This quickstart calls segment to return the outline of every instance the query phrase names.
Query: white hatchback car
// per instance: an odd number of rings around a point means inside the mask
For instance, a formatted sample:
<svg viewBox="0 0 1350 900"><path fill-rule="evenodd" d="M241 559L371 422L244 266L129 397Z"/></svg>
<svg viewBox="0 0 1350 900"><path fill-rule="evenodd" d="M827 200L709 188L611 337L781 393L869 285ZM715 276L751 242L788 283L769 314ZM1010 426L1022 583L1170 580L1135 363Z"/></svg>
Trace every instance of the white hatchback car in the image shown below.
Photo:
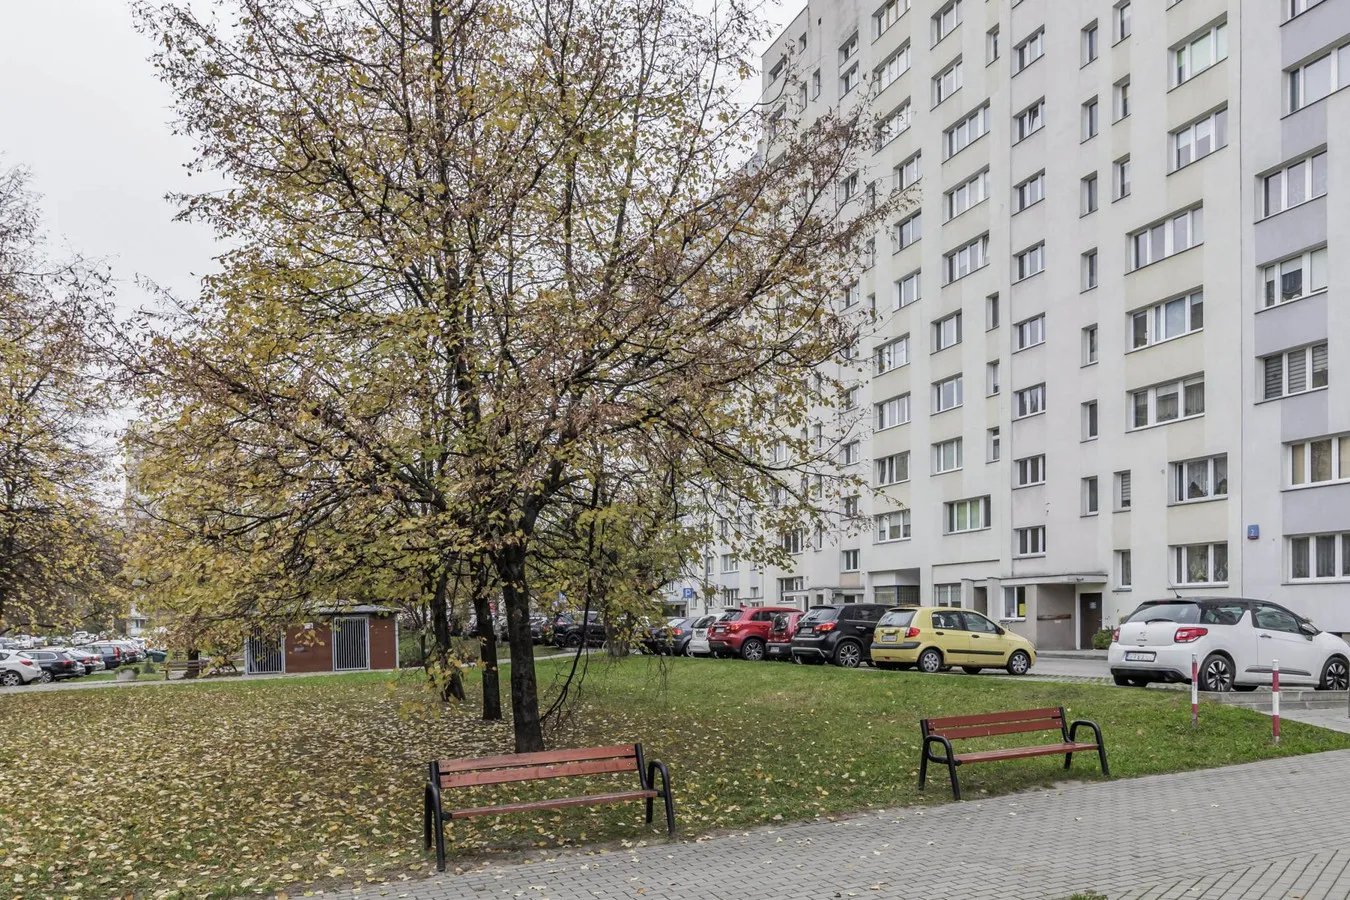
<svg viewBox="0 0 1350 900"><path fill-rule="evenodd" d="M1282 684L1344 690L1350 685L1350 644L1336 636L1319 630L1310 622L1271 601L1214 597L1159 600L1144 603L1114 632L1107 659L1115 684L1143 686L1151 682L1191 682L1192 653L1199 660L1199 687L1206 691L1251 690L1271 683L1274 663L1278 661Z"/></svg>
<svg viewBox="0 0 1350 900"><path fill-rule="evenodd" d="M41 678L42 668L33 660L22 656L19 652L10 650L0 650L0 686L11 687L30 683Z"/></svg>
<svg viewBox="0 0 1350 900"><path fill-rule="evenodd" d="M717 617L712 615L705 615L698 618L692 628L692 637L688 644L685 652L687 656L703 656L712 655L708 640L708 632L712 624L717 621Z"/></svg>

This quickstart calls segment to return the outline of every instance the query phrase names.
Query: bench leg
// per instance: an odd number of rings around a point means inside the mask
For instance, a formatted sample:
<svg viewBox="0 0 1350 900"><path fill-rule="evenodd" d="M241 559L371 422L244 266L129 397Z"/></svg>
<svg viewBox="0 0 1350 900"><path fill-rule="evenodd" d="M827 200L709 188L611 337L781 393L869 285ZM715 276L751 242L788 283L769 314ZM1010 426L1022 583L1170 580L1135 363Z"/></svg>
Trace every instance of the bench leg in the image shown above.
<svg viewBox="0 0 1350 900"><path fill-rule="evenodd" d="M957 801L961 800L961 796L956 764L953 760L949 759L948 764L953 795L953 799Z"/></svg>
<svg viewBox="0 0 1350 900"><path fill-rule="evenodd" d="M921 763L918 778L918 791L922 794L925 790L928 760L928 754L926 748L921 755Z"/></svg>
<svg viewBox="0 0 1350 900"><path fill-rule="evenodd" d="M1107 761L1107 757L1103 741L1099 739L1098 744L1099 757L1102 773L1106 776L1110 777L1110 771Z"/></svg>
<svg viewBox="0 0 1350 900"><path fill-rule="evenodd" d="M661 761L653 761L648 764L647 783L649 789L654 786L654 776L659 773L662 779L662 788L659 794L663 799L665 806L668 834L673 838L676 834L673 796L668 769ZM646 801L646 820L649 825L653 820L653 812L654 798L649 797Z"/></svg>
<svg viewBox="0 0 1350 900"><path fill-rule="evenodd" d="M1073 756L1073 752L1066 752L1065 757L1063 769L1070 770Z"/></svg>
<svg viewBox="0 0 1350 900"><path fill-rule="evenodd" d="M430 785L424 793L424 850L430 850L433 842L432 820L433 816Z"/></svg>

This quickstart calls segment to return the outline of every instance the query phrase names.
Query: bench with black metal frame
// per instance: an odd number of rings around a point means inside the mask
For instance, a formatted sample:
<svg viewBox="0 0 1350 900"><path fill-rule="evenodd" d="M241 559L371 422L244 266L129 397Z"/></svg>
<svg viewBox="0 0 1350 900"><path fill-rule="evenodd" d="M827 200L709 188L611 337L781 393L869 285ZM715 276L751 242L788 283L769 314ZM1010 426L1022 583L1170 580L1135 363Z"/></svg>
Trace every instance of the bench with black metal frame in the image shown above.
<svg viewBox="0 0 1350 900"><path fill-rule="evenodd" d="M1101 729L1096 723L1080 719L1067 724L1063 707L924 719L921 723L923 743L918 785L920 792L924 791L929 761L948 766L954 800L961 800L957 766L1004 760L1064 754L1064 770L1071 767L1073 753L1093 750L1098 753L1102 774L1110 775ZM1061 743L955 753L951 742L956 740L1058 730L1062 739ZM1095 737L1095 743L1076 741L1076 732L1080 727L1091 729ZM937 746L943 747L943 755L939 756L932 749Z"/></svg>
<svg viewBox="0 0 1350 900"><path fill-rule="evenodd" d="M617 803L632 800L645 800L647 824L653 822L654 800L663 798L669 835L675 837L674 807L668 768L660 761L646 761L641 744L623 745L430 762L424 805L424 835L427 850L435 843L438 872L445 868L444 822L479 816ZM442 792L449 789L544 780L621 772L636 771L640 787L635 790L502 804L475 808L446 810L442 803ZM654 780L657 774L662 778L662 789L654 789Z"/></svg>

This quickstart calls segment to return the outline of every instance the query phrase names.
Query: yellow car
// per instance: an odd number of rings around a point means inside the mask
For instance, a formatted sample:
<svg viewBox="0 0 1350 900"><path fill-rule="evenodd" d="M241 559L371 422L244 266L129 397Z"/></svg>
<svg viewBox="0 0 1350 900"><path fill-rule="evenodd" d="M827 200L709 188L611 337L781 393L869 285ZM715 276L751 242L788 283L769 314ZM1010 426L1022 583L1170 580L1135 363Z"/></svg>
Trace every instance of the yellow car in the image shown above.
<svg viewBox="0 0 1350 900"><path fill-rule="evenodd" d="M973 611L947 607L910 607L891 609L883 616L875 630L871 647L871 659L879 669L915 668L931 674L958 665L967 673L974 674L985 668L1004 668L1012 675L1024 675L1035 662L1036 652L1033 643Z"/></svg>

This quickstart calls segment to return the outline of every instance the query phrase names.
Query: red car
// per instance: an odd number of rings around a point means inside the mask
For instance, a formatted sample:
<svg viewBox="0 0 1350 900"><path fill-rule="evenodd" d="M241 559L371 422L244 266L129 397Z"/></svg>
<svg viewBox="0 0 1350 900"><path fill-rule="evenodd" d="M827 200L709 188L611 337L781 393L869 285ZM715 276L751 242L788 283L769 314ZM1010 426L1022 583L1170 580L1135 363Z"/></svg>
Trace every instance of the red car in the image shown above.
<svg viewBox="0 0 1350 900"><path fill-rule="evenodd" d="M767 659L781 659L792 660L791 649L791 640L797 629L798 622L804 613L800 611L795 611L788 613L779 613L774 616L766 643L765 655Z"/></svg>
<svg viewBox="0 0 1350 900"><path fill-rule="evenodd" d="M738 608L725 611L708 631L709 648L714 656L734 655L750 661L763 660L773 620L778 614L798 612L795 607L775 607Z"/></svg>

